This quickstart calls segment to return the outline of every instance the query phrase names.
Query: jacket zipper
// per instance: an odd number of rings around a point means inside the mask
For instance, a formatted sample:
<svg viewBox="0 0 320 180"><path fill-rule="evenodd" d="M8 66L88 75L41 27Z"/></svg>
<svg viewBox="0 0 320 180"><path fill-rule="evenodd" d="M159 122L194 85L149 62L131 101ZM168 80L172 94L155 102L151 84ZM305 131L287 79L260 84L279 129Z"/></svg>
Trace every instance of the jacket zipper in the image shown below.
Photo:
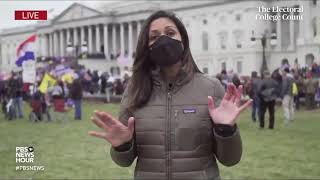
<svg viewBox="0 0 320 180"><path fill-rule="evenodd" d="M178 121L178 110L175 110L175 116L174 114L175 119L175 123L179 122Z"/></svg>
<svg viewBox="0 0 320 180"><path fill-rule="evenodd" d="M168 141L167 148L167 154L168 152L167 161L167 174L168 180L172 179L171 176L171 171L170 173L171 165L170 161L171 157L171 111L170 113L171 105L171 89L169 89L167 93L167 143Z"/></svg>

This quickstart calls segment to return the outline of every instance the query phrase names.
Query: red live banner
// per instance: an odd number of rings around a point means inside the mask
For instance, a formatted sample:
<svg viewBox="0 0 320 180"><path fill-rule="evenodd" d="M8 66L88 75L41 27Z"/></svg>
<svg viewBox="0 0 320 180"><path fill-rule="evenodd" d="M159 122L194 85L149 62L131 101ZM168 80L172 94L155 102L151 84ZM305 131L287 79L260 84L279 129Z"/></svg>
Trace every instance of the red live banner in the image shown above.
<svg viewBox="0 0 320 180"><path fill-rule="evenodd" d="M45 10L16 10L15 13L15 20L47 20L47 11Z"/></svg>

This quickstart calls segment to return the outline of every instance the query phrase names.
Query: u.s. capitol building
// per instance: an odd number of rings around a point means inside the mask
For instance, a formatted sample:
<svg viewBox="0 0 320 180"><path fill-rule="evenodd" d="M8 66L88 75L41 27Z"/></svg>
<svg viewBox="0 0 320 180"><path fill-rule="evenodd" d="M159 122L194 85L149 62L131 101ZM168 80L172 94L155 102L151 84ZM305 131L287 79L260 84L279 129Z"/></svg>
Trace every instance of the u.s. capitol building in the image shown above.
<svg viewBox="0 0 320 180"><path fill-rule="evenodd" d="M320 61L320 2L303 0L299 1L251 1L217 0L215 1L144 1L107 3L99 9L93 9L77 3L72 5L52 19L22 28L4 29L0 35L0 70L8 71L15 68L17 46L33 33L37 35L36 55L40 61L46 57L63 57L82 54L84 50L88 55L83 59L79 59L79 63L93 70L107 71L113 74L122 76L125 71L130 68L140 29L144 21L151 13L160 9L174 11L183 22L188 31L192 53L197 64L202 71L211 75L219 73L222 69L231 70L242 75L250 75L251 71L261 71L263 49L259 37L265 35L274 39L267 38L265 49L266 62L269 71L279 67L282 61L287 60L292 65L297 61L302 67ZM130 58L124 63L117 62L117 56ZM256 37L255 41L251 40L252 36Z"/></svg>

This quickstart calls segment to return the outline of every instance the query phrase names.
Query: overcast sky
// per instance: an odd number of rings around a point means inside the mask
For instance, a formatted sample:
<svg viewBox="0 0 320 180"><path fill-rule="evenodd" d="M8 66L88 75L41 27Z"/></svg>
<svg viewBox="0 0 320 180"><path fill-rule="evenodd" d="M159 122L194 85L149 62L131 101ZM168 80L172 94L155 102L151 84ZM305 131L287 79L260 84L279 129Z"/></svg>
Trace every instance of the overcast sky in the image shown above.
<svg viewBox="0 0 320 180"><path fill-rule="evenodd" d="M65 1L61 0L57 1L58 0L52 1L43 0L39 1L16 1L8 0L6 1L0 1L0 30L2 29L16 27L23 26L36 23L36 21L32 21L14 20L14 11L17 10L47 10L48 12L48 18L51 18L57 15L70 6L72 3L77 2L93 8L97 8L97 7L101 6L102 3L111 3L114 1Z"/></svg>

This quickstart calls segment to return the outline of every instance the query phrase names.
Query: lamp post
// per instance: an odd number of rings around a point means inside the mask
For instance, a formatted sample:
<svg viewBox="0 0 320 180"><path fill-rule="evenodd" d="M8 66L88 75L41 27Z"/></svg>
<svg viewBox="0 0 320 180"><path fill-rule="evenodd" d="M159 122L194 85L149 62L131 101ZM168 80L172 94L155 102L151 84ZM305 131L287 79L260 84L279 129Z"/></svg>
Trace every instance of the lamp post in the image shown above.
<svg viewBox="0 0 320 180"><path fill-rule="evenodd" d="M260 73L262 78L263 74L263 72L268 70L268 66L267 65L265 52L267 39L268 39L272 40L270 42L271 45L275 45L277 42L277 37L276 33L272 33L269 37L267 33L265 33L260 37L255 37L254 32L253 30L252 33L251 41L256 41L257 39L261 41L262 49L263 47L262 52L262 64L260 68Z"/></svg>

